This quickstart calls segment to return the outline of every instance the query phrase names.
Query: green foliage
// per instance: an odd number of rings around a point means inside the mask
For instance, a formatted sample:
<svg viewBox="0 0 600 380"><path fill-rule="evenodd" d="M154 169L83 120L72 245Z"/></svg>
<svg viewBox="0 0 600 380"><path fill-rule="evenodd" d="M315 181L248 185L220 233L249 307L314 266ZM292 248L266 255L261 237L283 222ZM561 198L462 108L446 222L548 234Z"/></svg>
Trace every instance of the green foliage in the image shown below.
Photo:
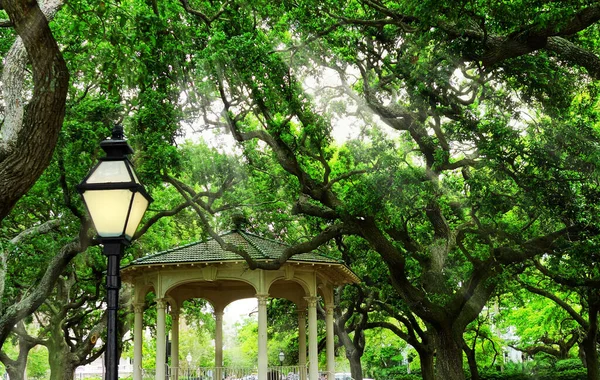
<svg viewBox="0 0 600 380"><path fill-rule="evenodd" d="M208 340L214 337L215 326L215 322L212 311L210 309L207 301L200 299L185 300L182 306L183 311L183 315L186 321L186 325L195 331L198 339L204 340Z"/></svg>
<svg viewBox="0 0 600 380"><path fill-rule="evenodd" d="M419 375L415 374L396 374L394 375L390 375L392 376L387 378L389 379L398 380L420 380L423 378Z"/></svg>
<svg viewBox="0 0 600 380"><path fill-rule="evenodd" d="M258 337L258 324L255 318L246 318L236 324L236 331L233 338L234 342L232 346L234 349L225 351L225 355L224 359L225 365L233 365L241 367L252 368L254 367L258 357L257 343Z"/></svg>
<svg viewBox="0 0 600 380"><path fill-rule="evenodd" d="M584 368L584 367L580 359L568 359L564 360L560 360L555 364L555 368L557 372L564 372L574 370L580 370Z"/></svg>
<svg viewBox="0 0 600 380"><path fill-rule="evenodd" d="M48 351L45 347L41 346L37 346L31 350L27 359L27 377L34 379L43 379L47 378L49 370L48 361Z"/></svg>
<svg viewBox="0 0 600 380"><path fill-rule="evenodd" d="M496 371L492 372L484 372L480 373L480 378L483 380L534 380L532 379L541 380L584 380L588 378L585 369L569 369L562 371L541 371L535 374L531 374L520 372L508 372L510 371L500 372Z"/></svg>
<svg viewBox="0 0 600 380"><path fill-rule="evenodd" d="M485 372L480 372L480 376L482 380L503 380L507 379L523 380L527 380L531 379L531 376L525 373L519 372L511 372L507 371L503 372L497 371L483 371Z"/></svg>
<svg viewBox="0 0 600 380"><path fill-rule="evenodd" d="M521 301L525 302L518 307L511 301L512 308L502 313L499 319L505 328L512 326L516 329L515 334L519 337L520 343L526 346L535 344L542 336L559 338L567 336L568 332L576 327L576 324L571 320L569 315L561 308L551 301L545 298L523 292L520 296L525 298Z"/></svg>
<svg viewBox="0 0 600 380"><path fill-rule="evenodd" d="M502 372L498 371L491 371L487 370L479 373L482 380L502 380L506 379L529 380L537 379L548 380L558 379L563 380L582 380L587 379L587 374L585 369L579 359L569 359L567 360L561 360L551 367L547 368L543 368L531 369L531 362L526 366L523 364L514 364L514 368L508 369Z"/></svg>
<svg viewBox="0 0 600 380"><path fill-rule="evenodd" d="M152 91L146 91L141 93L137 100L138 111L131 120L133 140L133 146L139 149L135 160L136 170L139 174L142 181L147 185L157 185L162 181L161 170L169 169L175 171L179 169L179 156L174 145L178 133L180 116L175 104L173 104L176 100L169 100L171 94Z"/></svg>
<svg viewBox="0 0 600 380"><path fill-rule="evenodd" d="M407 374L406 366L403 362L403 358L402 351L406 350L406 343L387 329L376 329L370 330L365 331L366 341L365 351L361 359L363 366L363 372L367 378L386 379L394 379Z"/></svg>

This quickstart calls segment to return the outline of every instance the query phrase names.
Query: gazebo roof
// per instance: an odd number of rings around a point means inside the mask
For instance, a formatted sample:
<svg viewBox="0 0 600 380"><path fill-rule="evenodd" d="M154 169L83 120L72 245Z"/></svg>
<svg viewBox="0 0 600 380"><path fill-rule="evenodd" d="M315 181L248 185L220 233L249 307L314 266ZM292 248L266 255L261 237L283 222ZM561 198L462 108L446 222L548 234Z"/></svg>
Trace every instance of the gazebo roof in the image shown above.
<svg viewBox="0 0 600 380"><path fill-rule="evenodd" d="M146 286L159 287L162 296L168 295L179 302L192 298L204 298L209 300L215 305L225 305L237 299L253 297L256 293L267 292L274 297L286 298L298 304L302 302L312 285L313 294L319 286L327 287L355 283L360 283L360 279L340 260L318 252L311 252L294 255L278 268L271 270L249 270L246 260L237 254L226 250L215 239L208 239L148 255L135 260L122 268L121 277L125 282L141 285L140 289ZM244 250L256 262L268 263L277 260L290 246L286 244L237 229L219 235L224 242Z"/></svg>
<svg viewBox="0 0 600 380"><path fill-rule="evenodd" d="M223 249L218 242L211 238L206 241L195 242L139 258L131 262L128 266L156 264L195 263L223 262L228 261L239 261L243 260L239 255ZM290 246L283 243L239 230L233 230L220 235L224 241L244 250L256 261L271 261L281 256L284 250ZM295 255L288 260L292 262L343 264L342 261L320 253L309 252Z"/></svg>

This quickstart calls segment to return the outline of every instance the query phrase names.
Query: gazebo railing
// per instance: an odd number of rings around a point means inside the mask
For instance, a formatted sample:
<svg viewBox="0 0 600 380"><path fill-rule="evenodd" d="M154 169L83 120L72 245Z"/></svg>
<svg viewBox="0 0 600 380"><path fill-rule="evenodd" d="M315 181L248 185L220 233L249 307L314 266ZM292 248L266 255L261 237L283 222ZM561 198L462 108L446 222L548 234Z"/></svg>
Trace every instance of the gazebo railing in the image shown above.
<svg viewBox="0 0 600 380"><path fill-rule="evenodd" d="M181 368L181 366L177 372L174 368L167 368L165 380L258 380L258 369L249 367L203 367ZM306 379L306 376L301 376L302 373L306 374L306 366L275 366L267 368L267 380L299 380ZM142 380L155 380L156 372L153 367L152 369L142 369ZM217 378L220 372L221 379ZM176 371L177 377L174 376Z"/></svg>
<svg viewBox="0 0 600 380"><path fill-rule="evenodd" d="M257 371L255 368L243 367L194 367L189 369L181 368L178 372L178 380L218 380L220 372L220 376L221 380L226 379L236 379L253 380L257 379Z"/></svg>
<svg viewBox="0 0 600 380"><path fill-rule="evenodd" d="M301 377L302 373L306 374L306 366L276 366L272 367L268 367L267 380L297 380L306 379L306 376Z"/></svg>
<svg viewBox="0 0 600 380"><path fill-rule="evenodd" d="M155 370L154 368L150 369L146 369L142 368L141 373L142 371L142 380L154 380L155 378Z"/></svg>
<svg viewBox="0 0 600 380"><path fill-rule="evenodd" d="M175 372L168 368L166 372L167 376L166 380L258 380L257 368L245 367L193 367L188 369L180 367L175 378ZM268 368L267 380L299 380L306 379L306 375L302 377L302 373L306 374L306 366L273 366ZM142 380L155 380L155 369L142 369ZM219 373L221 374L221 379L217 378Z"/></svg>

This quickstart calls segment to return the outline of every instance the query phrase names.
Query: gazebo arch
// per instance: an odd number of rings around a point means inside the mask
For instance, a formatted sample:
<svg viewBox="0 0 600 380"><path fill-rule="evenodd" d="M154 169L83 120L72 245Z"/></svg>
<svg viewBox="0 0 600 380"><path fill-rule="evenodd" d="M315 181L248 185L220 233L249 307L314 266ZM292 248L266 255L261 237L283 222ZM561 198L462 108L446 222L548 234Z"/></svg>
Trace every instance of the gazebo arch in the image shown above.
<svg viewBox="0 0 600 380"><path fill-rule="evenodd" d="M258 302L258 380L267 380L267 301L269 297L287 299L297 304L299 332L299 363L301 380L306 379L307 347L308 351L308 378L318 379L317 314L317 296L321 296L324 301L326 312L326 327L327 371L329 380L334 378L333 289L339 285L359 282L358 277L340 261L322 254L312 252L295 255L276 270L249 269L247 263L236 254L225 250L215 240L209 239L143 257L132 262L121 270L123 280L134 287L134 380L141 380L143 312L146 293L152 288L156 296L157 317L156 380L164 380L167 374L166 357L166 304L171 304L172 326L171 366L176 379L179 366L179 310L185 299L204 298L213 305L216 322L215 345L215 379L222 380L221 370L223 363L222 338L223 312L226 306L237 300L255 297ZM276 260L288 246L238 229L222 234L221 238L226 242L242 248L257 262L270 262ZM308 319L308 346L306 339L306 323Z"/></svg>

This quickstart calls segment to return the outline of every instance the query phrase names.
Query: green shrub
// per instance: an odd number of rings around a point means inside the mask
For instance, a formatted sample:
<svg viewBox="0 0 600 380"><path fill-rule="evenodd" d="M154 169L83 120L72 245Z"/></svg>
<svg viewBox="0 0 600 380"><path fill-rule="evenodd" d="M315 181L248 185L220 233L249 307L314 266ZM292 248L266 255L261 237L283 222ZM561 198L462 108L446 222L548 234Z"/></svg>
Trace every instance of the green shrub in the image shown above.
<svg viewBox="0 0 600 380"><path fill-rule="evenodd" d="M422 378L420 375L412 374L401 374L403 375L398 375L398 377L394 377L394 380L422 380Z"/></svg>
<svg viewBox="0 0 600 380"><path fill-rule="evenodd" d="M586 369L579 366L579 368L569 369L558 371L555 369L546 369L540 370L533 374L513 371L506 371L502 372L496 371L481 371L480 376L481 380L587 380L587 374ZM566 368L575 364L565 364L559 368Z"/></svg>
<svg viewBox="0 0 600 380"><path fill-rule="evenodd" d="M483 380L531 380L532 378L531 376L523 372L507 371L502 372L498 371L482 371L480 374L480 378Z"/></svg>
<svg viewBox="0 0 600 380"><path fill-rule="evenodd" d="M587 373L586 369L582 368L576 369L569 369L561 372L555 371L545 370L540 372L536 378L540 380L587 380Z"/></svg>
<svg viewBox="0 0 600 380"><path fill-rule="evenodd" d="M580 369L584 369L584 367L580 359L567 359L565 360L561 360L556 363L555 368L557 372L562 372L567 370Z"/></svg>

